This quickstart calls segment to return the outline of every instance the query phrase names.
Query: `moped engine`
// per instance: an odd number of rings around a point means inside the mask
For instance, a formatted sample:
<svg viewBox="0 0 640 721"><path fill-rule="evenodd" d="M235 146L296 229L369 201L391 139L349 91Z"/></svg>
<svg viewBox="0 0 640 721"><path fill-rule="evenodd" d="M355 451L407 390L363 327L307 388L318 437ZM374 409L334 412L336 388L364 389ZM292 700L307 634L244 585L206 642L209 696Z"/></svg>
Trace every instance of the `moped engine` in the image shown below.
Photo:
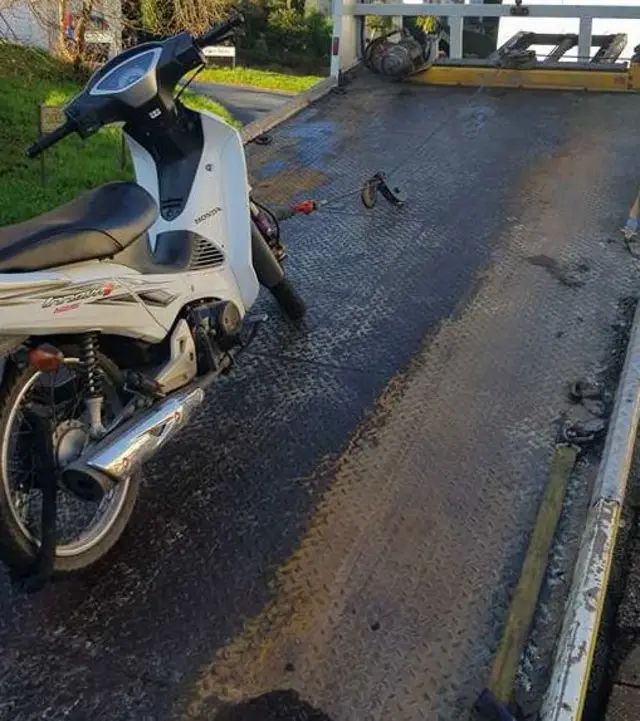
<svg viewBox="0 0 640 721"><path fill-rule="evenodd" d="M195 339L198 369L198 374L204 374L218 370L229 351L241 343L242 318L239 308L231 301L216 301L216 302L204 304L192 309L189 314L188 321Z"/></svg>

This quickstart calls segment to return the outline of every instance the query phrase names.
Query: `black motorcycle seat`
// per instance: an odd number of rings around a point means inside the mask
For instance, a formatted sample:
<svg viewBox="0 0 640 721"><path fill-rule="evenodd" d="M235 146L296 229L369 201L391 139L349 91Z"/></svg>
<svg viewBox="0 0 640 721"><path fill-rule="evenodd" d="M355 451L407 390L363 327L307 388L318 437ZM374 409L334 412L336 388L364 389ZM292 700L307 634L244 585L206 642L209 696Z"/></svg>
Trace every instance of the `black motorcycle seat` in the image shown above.
<svg viewBox="0 0 640 721"><path fill-rule="evenodd" d="M153 198L138 184L123 182L114 182L82 194L67 204L22 223L0 228L0 272L31 272L91 260L111 257L123 250L148 230L158 218L158 207Z"/></svg>

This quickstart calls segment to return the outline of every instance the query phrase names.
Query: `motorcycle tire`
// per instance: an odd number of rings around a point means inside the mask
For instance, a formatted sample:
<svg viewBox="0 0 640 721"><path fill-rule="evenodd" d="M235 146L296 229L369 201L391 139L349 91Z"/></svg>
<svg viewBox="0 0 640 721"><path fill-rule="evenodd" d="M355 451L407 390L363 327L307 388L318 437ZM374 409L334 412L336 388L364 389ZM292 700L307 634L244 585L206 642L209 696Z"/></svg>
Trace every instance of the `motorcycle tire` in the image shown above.
<svg viewBox="0 0 640 721"><path fill-rule="evenodd" d="M31 367L20 368L9 365L0 390L0 559L18 576L25 575L31 569L36 558L39 541L37 534L27 526L26 519L19 516L13 495L25 494L23 490L12 493L8 460L10 436L14 422L27 393L39 376L47 375ZM63 574L81 570L93 564L107 553L119 539L131 516L137 499L140 483L140 475L136 472L126 481L119 485L98 504L98 512L106 500L107 522L83 543L65 545L58 542L53 567L54 574ZM101 353L96 353L96 360L98 371L111 388L109 404L124 406L121 373L115 364ZM84 502L68 491L58 488L57 519L61 516L61 501L79 509ZM79 366L81 354L76 347L61 348L65 356L65 367ZM31 473L36 479L31 482L27 495L37 493L37 475L32 466ZM66 428L76 429L83 425L81 420L65 420ZM39 528L38 507L33 516ZM64 440L64 428L60 442ZM52 400L55 390L51 390ZM32 500L27 500L28 507Z"/></svg>

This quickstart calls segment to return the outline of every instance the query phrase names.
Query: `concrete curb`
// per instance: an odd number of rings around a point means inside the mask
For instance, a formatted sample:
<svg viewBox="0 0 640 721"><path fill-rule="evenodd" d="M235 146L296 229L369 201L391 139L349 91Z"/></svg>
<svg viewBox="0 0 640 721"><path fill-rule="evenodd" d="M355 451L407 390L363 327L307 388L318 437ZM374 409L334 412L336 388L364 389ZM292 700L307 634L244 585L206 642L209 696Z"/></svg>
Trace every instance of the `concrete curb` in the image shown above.
<svg viewBox="0 0 640 721"><path fill-rule="evenodd" d="M549 686L541 710L540 721L580 721L587 693L591 668L607 587L635 444L640 412L640 306L636 311L602 459L582 539Z"/></svg>
<svg viewBox="0 0 640 721"><path fill-rule="evenodd" d="M308 90L293 97L290 101L259 119L241 128L240 133L244 144L248 144L256 138L268 132L275 127L307 107L330 92L337 83L335 78L329 77Z"/></svg>

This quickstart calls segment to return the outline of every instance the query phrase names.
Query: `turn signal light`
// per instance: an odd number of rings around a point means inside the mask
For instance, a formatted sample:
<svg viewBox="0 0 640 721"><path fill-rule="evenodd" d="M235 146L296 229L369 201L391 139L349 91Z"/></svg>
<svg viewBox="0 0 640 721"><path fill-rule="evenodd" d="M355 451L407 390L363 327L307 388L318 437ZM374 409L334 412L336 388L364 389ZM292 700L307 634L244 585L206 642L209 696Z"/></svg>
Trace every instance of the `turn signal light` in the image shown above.
<svg viewBox="0 0 640 721"><path fill-rule="evenodd" d="M42 344L30 350L28 354L28 361L30 366L41 372L52 372L58 370L62 365L64 361L64 356L62 352L51 344Z"/></svg>

